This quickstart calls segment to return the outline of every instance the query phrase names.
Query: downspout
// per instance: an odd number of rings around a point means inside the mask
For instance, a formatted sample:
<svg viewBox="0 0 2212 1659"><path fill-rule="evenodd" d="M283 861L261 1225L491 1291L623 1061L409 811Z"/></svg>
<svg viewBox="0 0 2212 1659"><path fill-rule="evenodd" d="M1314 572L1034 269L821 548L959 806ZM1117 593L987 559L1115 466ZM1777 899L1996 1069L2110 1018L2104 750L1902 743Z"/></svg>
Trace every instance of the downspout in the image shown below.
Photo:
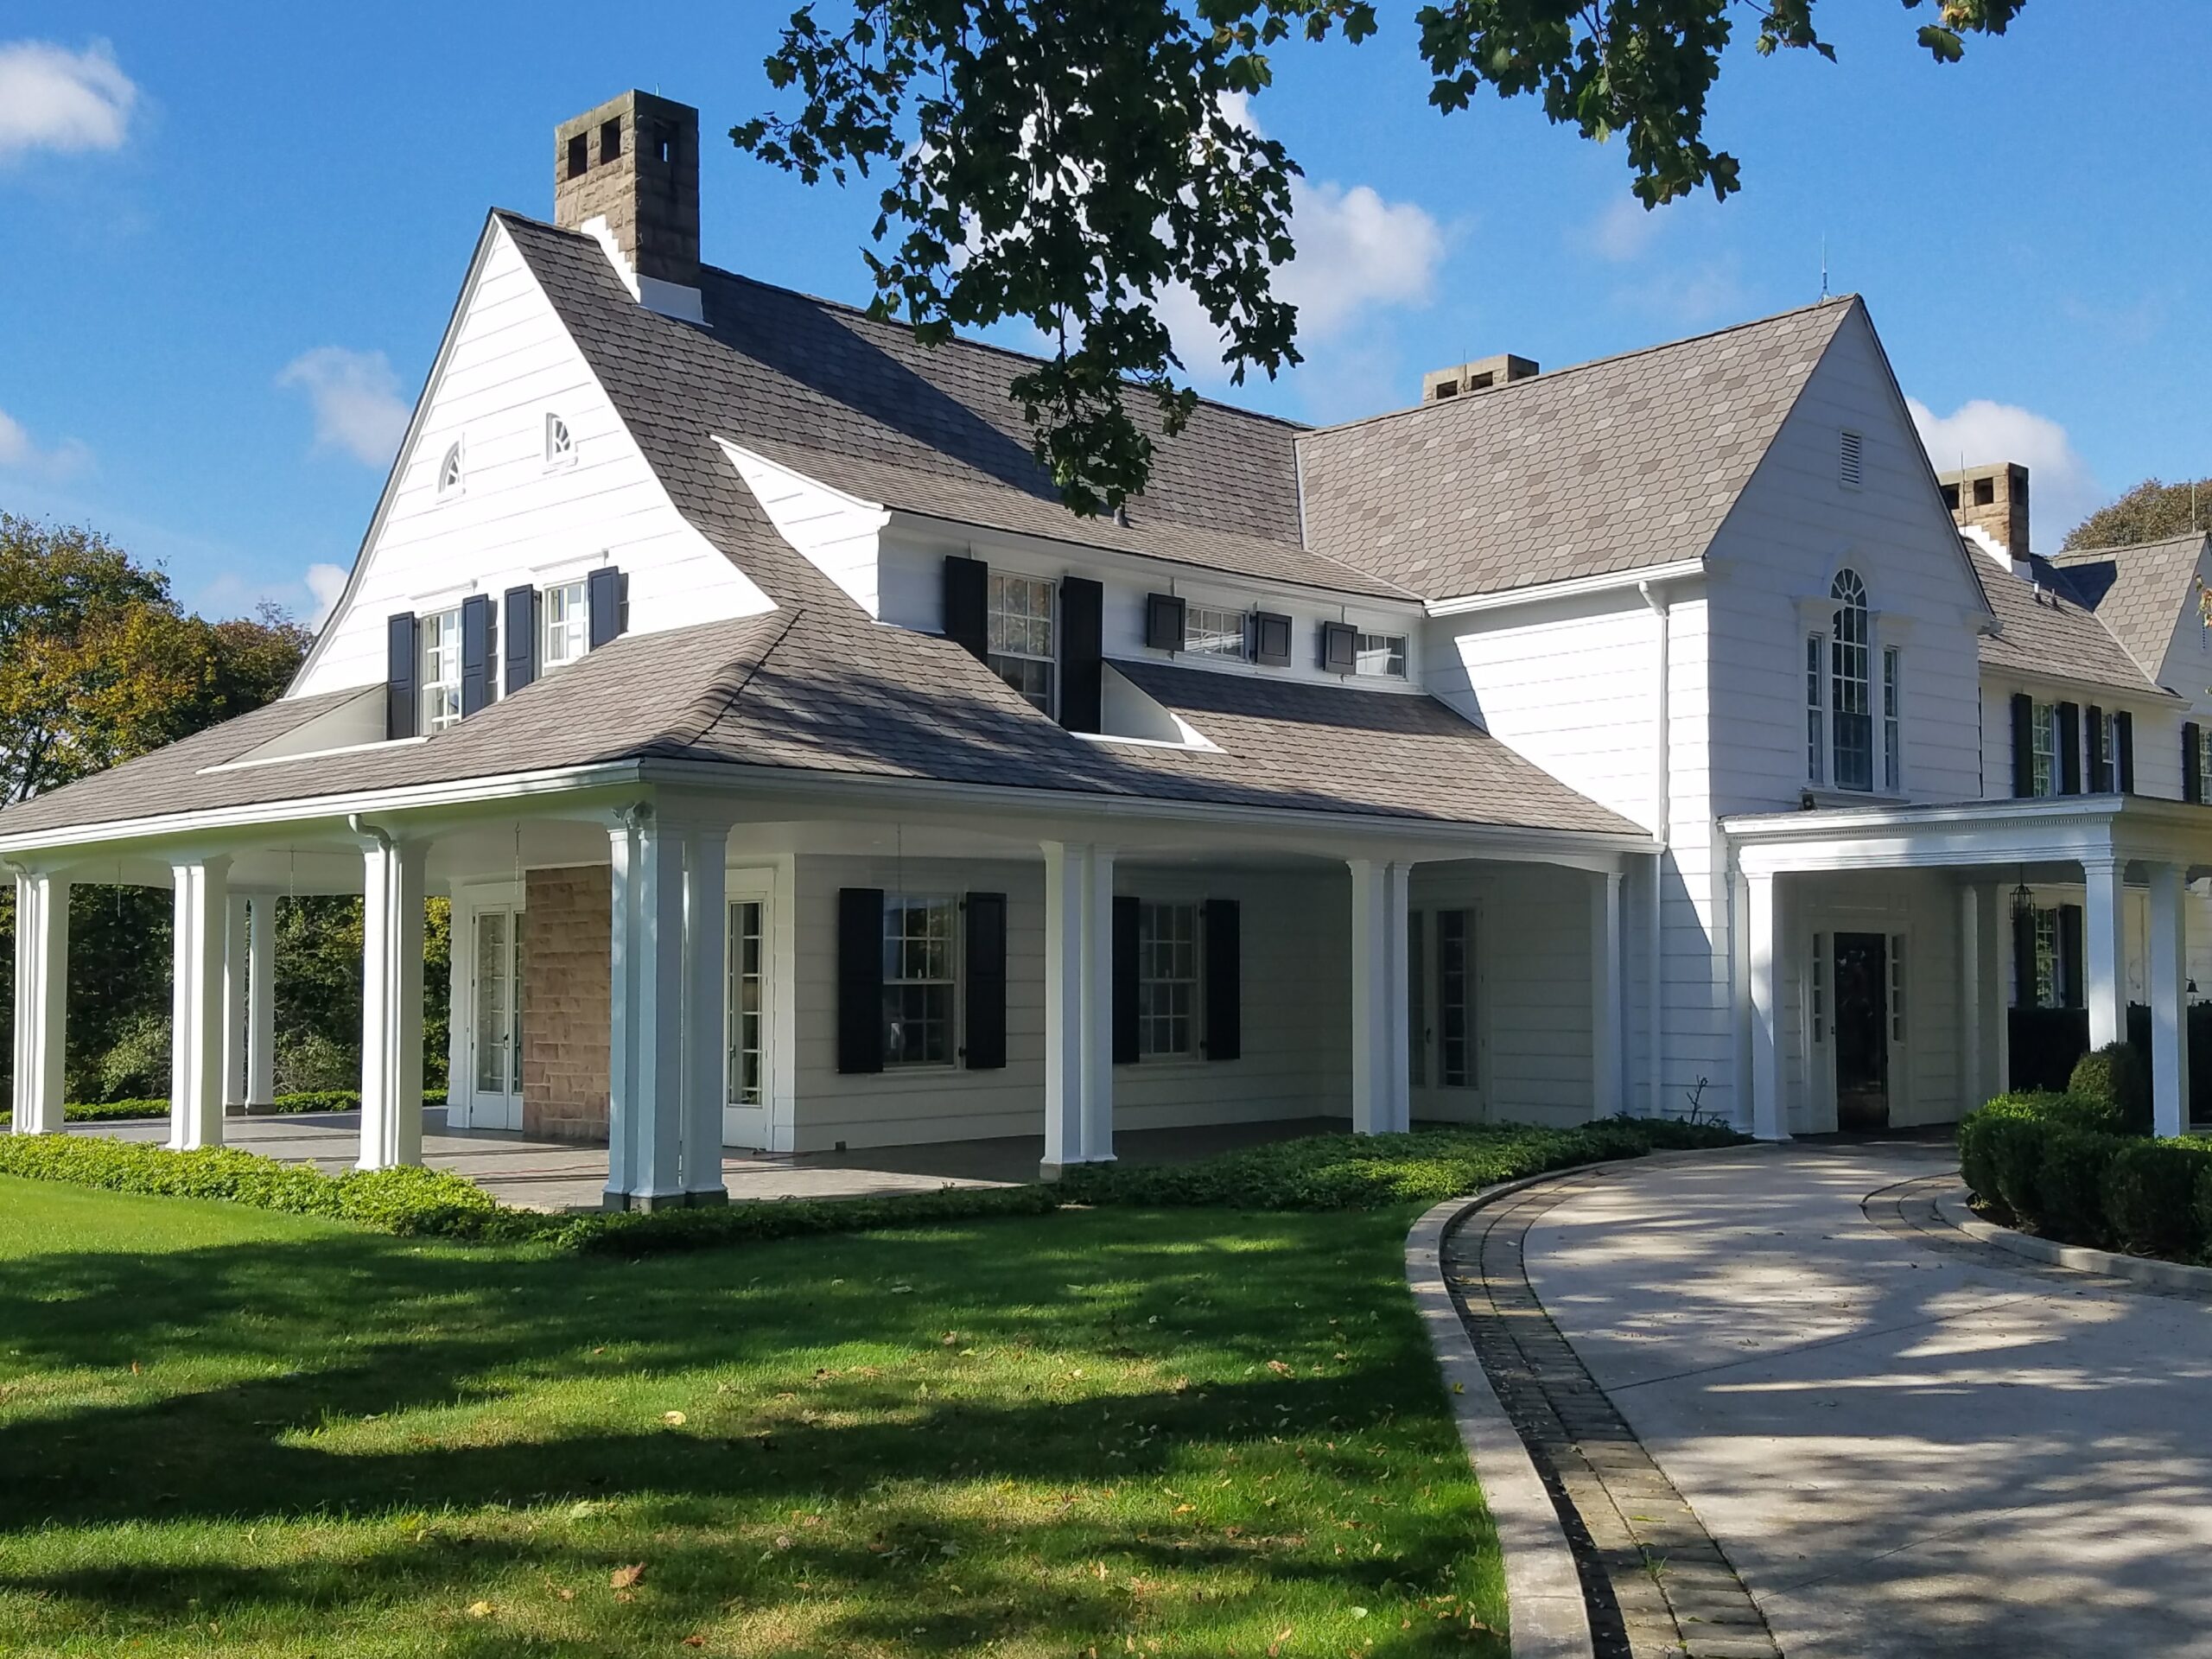
<svg viewBox="0 0 2212 1659"><path fill-rule="evenodd" d="M1654 731L1652 822L1655 843L1647 919L1648 997L1646 1060L1648 1071L1648 1116L1661 1116L1663 1092L1662 986L1663 868L1669 847L1670 819L1670 606L1656 584L1647 581L1638 583L1638 592L1655 616L1656 645L1654 696Z"/></svg>

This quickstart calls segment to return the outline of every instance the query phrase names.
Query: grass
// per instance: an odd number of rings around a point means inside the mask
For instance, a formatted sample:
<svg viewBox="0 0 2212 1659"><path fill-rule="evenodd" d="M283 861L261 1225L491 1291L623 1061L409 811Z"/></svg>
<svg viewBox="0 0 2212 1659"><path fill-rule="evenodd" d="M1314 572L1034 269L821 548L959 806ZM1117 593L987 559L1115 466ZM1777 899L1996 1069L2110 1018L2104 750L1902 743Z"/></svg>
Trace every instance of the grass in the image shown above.
<svg viewBox="0 0 2212 1659"><path fill-rule="evenodd" d="M626 1259L398 1238L314 1217L0 1177L0 1644L10 1652L298 1656L717 1655L1503 1655L1504 1609L1494 1541L1402 1285L1402 1241L1413 1206L1299 1214L1112 1207Z"/></svg>

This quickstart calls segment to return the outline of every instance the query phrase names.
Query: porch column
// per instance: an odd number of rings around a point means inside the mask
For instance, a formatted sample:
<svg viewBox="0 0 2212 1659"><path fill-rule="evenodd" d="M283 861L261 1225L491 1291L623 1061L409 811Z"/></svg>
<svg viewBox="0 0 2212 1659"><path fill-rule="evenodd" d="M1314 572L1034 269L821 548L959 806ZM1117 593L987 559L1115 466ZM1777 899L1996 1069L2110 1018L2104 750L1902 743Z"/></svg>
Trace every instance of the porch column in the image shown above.
<svg viewBox="0 0 2212 1659"><path fill-rule="evenodd" d="M249 900L244 893L232 893L227 897L223 963L223 1020L222 1095L226 1113L233 1109L242 1111L248 1103L246 1012L248 1004Z"/></svg>
<svg viewBox="0 0 2212 1659"><path fill-rule="evenodd" d="M683 1040L684 883L682 834L661 821L652 804L640 804L624 812L611 830L613 916L610 997L609 1173L603 1199L607 1209L652 1209L680 1205L685 1201L681 1166L683 1122Z"/></svg>
<svg viewBox="0 0 2212 1659"><path fill-rule="evenodd" d="M682 828L683 865L683 974L682 1026L683 1109L680 1158L682 1181L687 1201L693 1205L724 1204L728 1200L723 1172L723 1114L726 1103L728 1053L726 959L728 925L725 871L729 827L725 822L688 822Z"/></svg>
<svg viewBox="0 0 2212 1659"><path fill-rule="evenodd" d="M1113 1027L1114 1024L1113 852L1091 844L1043 842L1046 881L1046 1108L1042 1177L1053 1179L1069 1165L1113 1160Z"/></svg>
<svg viewBox="0 0 2212 1659"><path fill-rule="evenodd" d="M364 849L365 878L362 1069L359 1168L374 1169L421 1163L425 871L429 845L419 840L400 840L378 829L356 823Z"/></svg>
<svg viewBox="0 0 2212 1659"><path fill-rule="evenodd" d="M24 870L16 876L16 972L14 989L14 1021L12 1125L17 1134L59 1133L63 1127L70 883L63 877Z"/></svg>
<svg viewBox="0 0 2212 1659"><path fill-rule="evenodd" d="M2125 860L2108 856L2082 861L2085 884L2084 995L2088 1014L2089 1042L2092 1050L2124 1039L2126 1034Z"/></svg>
<svg viewBox="0 0 2212 1659"><path fill-rule="evenodd" d="M167 1146L177 1151L218 1146L223 1143L225 950L229 911L226 893L229 858L215 856L172 861L174 893L171 1129Z"/></svg>
<svg viewBox="0 0 2212 1659"><path fill-rule="evenodd" d="M275 1098L274 1065L274 946L275 896L264 893L252 899L248 931L246 1101L249 1109L271 1107Z"/></svg>
<svg viewBox="0 0 2212 1659"><path fill-rule="evenodd" d="M1616 1116L1624 1109L1622 1065L1624 1010L1621 965L1621 874L1617 870L1599 873L1592 880L1591 923L1592 1116L1600 1119Z"/></svg>
<svg viewBox="0 0 2212 1659"><path fill-rule="evenodd" d="M1754 1137L1764 1141L1789 1140L1780 1093L1778 965L1781 957L1777 879L1771 873L1747 871L1743 874L1747 897L1745 922L1751 1014L1751 1114Z"/></svg>
<svg viewBox="0 0 2212 1659"><path fill-rule="evenodd" d="M1408 923L1408 866L1402 861L1348 860L1352 885L1351 987L1352 990L1352 1125L1355 1134L1402 1132L1410 1127Z"/></svg>
<svg viewBox="0 0 2212 1659"><path fill-rule="evenodd" d="M1983 883L1975 888L1980 925L1976 940L1980 951L1979 988L1981 998L1981 1027L1980 1075L1984 1100L2009 1091L2009 1071L2011 912L2005 890L2002 883Z"/></svg>
<svg viewBox="0 0 2212 1659"><path fill-rule="evenodd" d="M2180 866L2161 863L2150 866L2147 992L2150 1003L2153 1134L2168 1138L2185 1134L2189 1126L2189 1042L2185 991L2188 982L2185 872Z"/></svg>

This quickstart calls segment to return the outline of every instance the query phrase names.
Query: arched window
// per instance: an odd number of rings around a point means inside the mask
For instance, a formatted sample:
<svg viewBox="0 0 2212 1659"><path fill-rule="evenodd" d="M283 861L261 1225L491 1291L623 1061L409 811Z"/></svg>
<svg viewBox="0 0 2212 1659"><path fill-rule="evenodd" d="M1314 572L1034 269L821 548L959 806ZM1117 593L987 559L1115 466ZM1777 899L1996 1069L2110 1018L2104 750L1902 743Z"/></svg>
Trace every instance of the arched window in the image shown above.
<svg viewBox="0 0 2212 1659"><path fill-rule="evenodd" d="M1873 789L1874 755L1868 608L1865 584L1855 572L1846 567L1836 574L1830 594L1836 603L1830 634L1830 688L1832 780L1836 788L1865 791Z"/></svg>
<svg viewBox="0 0 2212 1659"><path fill-rule="evenodd" d="M437 475L436 493L442 499L460 493L463 480L462 444L457 439L446 451L441 461Z"/></svg>
<svg viewBox="0 0 2212 1659"><path fill-rule="evenodd" d="M545 417L544 456L546 465L550 467L563 466L574 461L575 453L573 437L564 419L557 414L549 412Z"/></svg>

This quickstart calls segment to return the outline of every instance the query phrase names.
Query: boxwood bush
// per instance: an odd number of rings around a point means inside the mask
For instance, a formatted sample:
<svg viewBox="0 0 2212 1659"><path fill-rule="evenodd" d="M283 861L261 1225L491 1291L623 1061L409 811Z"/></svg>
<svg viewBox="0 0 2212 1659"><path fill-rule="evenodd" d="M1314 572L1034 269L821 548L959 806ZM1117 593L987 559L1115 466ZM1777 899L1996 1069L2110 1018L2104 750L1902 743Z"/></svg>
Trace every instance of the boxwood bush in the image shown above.
<svg viewBox="0 0 2212 1659"><path fill-rule="evenodd" d="M2202 1254L2212 1239L2202 1224L2196 1203L2199 1182L2212 1167L2212 1140L2142 1140L2126 1141L2111 1160L2103 1178L2103 1208L2119 1246L2133 1253L2173 1258Z"/></svg>
<svg viewBox="0 0 2212 1659"><path fill-rule="evenodd" d="M2126 1096L2125 1060L2101 1069L2091 1065L2113 1051L2101 1051L2085 1058L2076 1074L2097 1094L2024 1093L1997 1097L1961 1122L1958 1135L1962 1176L1976 1198L1993 1217L2056 1240L2183 1261L2212 1255L2212 1140L2158 1140L2124 1128L2137 1115Z"/></svg>
<svg viewBox="0 0 2212 1659"><path fill-rule="evenodd" d="M2152 1126L2152 1078L2144 1052L2131 1042L2119 1040L2084 1054L2073 1068L2065 1093L2077 1099L2101 1103L2113 1113L2120 1133L2148 1135Z"/></svg>
<svg viewBox="0 0 2212 1659"><path fill-rule="evenodd" d="M63 1109L66 1122L103 1122L166 1117L171 1106L167 1097L143 1097L92 1103L68 1103ZM270 1105L277 1114L342 1112L359 1109L359 1093L357 1089L292 1092L276 1096ZM448 1103L448 1091L442 1088L424 1090L423 1104L442 1107ZM0 1105L0 1126L11 1122L10 1109Z"/></svg>

